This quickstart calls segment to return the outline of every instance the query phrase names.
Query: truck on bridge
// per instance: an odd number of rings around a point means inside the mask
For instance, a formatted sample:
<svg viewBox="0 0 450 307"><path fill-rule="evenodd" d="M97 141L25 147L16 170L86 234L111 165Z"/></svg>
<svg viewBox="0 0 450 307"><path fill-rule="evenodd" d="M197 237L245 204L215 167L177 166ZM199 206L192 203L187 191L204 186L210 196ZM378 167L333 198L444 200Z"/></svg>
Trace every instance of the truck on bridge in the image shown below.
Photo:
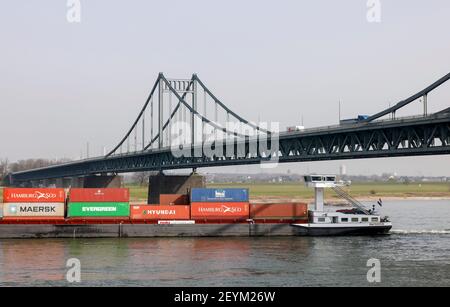
<svg viewBox="0 0 450 307"><path fill-rule="evenodd" d="M340 124L342 125L351 124L359 123L367 120L371 116L365 115L358 115L358 117L357 118L349 119L340 120Z"/></svg>
<svg viewBox="0 0 450 307"><path fill-rule="evenodd" d="M287 132L295 132L304 131L305 129L305 127L303 126L289 126L291 127L287 127Z"/></svg>

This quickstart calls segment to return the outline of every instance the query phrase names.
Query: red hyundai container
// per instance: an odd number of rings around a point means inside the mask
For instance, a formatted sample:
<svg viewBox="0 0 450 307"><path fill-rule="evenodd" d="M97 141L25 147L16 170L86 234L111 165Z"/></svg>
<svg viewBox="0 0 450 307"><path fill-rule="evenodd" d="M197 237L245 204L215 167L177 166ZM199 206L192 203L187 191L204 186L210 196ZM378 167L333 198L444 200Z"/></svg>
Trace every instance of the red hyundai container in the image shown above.
<svg viewBox="0 0 450 307"><path fill-rule="evenodd" d="M173 205L188 205L189 203L189 199L188 195L178 194L161 194L160 197L160 205L168 206Z"/></svg>
<svg viewBox="0 0 450 307"><path fill-rule="evenodd" d="M173 205L165 206L158 206L144 205L146 206L138 205L131 205L130 215L132 220L190 220L190 206L171 206Z"/></svg>
<svg viewBox="0 0 450 307"><path fill-rule="evenodd" d="M64 189L38 188L4 188L3 193L3 203L25 203L27 202L32 203L65 203L65 193Z"/></svg>
<svg viewBox="0 0 450 307"><path fill-rule="evenodd" d="M304 203L282 203L278 204L250 204L250 218L255 219L300 219L304 218L308 216L308 205Z"/></svg>
<svg viewBox="0 0 450 307"><path fill-rule="evenodd" d="M241 220L249 218L249 203L241 203L226 202L222 203L191 203L191 219L202 219L219 220L228 219Z"/></svg>
<svg viewBox="0 0 450 307"><path fill-rule="evenodd" d="M69 201L72 202L129 202L130 196L129 189L121 188L108 188L102 189L92 188L84 189L76 188L70 190L69 195Z"/></svg>

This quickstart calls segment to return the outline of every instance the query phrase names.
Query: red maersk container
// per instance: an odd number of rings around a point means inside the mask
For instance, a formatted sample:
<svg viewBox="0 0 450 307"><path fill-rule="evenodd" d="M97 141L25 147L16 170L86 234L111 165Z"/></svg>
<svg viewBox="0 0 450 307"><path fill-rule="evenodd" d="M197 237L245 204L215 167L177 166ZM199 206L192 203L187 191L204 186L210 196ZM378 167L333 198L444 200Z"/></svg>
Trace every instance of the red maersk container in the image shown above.
<svg viewBox="0 0 450 307"><path fill-rule="evenodd" d="M286 203L282 204L250 204L250 218L255 219L287 219L291 220L302 219L307 218L308 214L308 205L304 203Z"/></svg>
<svg viewBox="0 0 450 307"><path fill-rule="evenodd" d="M58 189L36 188L4 188L3 193L3 202L6 203L65 203L65 193L64 189Z"/></svg>
<svg viewBox="0 0 450 307"><path fill-rule="evenodd" d="M95 188L81 189L76 188L70 190L69 194L69 198L70 202L129 202L130 195L129 194L129 189L119 188L113 188L99 189Z"/></svg>
<svg viewBox="0 0 450 307"><path fill-rule="evenodd" d="M134 220L190 220L190 206L174 206L170 205L166 206L139 205L132 205L131 208L131 219Z"/></svg>
<svg viewBox="0 0 450 307"><path fill-rule="evenodd" d="M245 220L249 218L249 203L235 203L231 202L217 203L197 203L191 203L191 219L218 220L230 219L235 220Z"/></svg>

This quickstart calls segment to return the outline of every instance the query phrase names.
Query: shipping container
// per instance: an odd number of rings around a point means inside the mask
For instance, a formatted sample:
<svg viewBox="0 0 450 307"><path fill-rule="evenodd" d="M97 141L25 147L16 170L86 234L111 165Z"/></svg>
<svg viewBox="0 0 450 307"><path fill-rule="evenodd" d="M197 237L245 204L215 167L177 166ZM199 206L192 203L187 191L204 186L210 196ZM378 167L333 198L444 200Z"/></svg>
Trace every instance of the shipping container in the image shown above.
<svg viewBox="0 0 450 307"><path fill-rule="evenodd" d="M190 220L190 206L152 206L132 205L131 208L131 219L136 220Z"/></svg>
<svg viewBox="0 0 450 307"><path fill-rule="evenodd" d="M64 217L65 209L65 203L5 203L3 206L3 216L6 217Z"/></svg>
<svg viewBox="0 0 450 307"><path fill-rule="evenodd" d="M129 217L130 213L130 206L128 202L90 202L92 203L84 202L73 202L68 204L68 216L71 217Z"/></svg>
<svg viewBox="0 0 450 307"><path fill-rule="evenodd" d="M282 204L250 204L250 218L255 219L297 219L306 218L308 215L308 205L304 203L286 203Z"/></svg>
<svg viewBox="0 0 450 307"><path fill-rule="evenodd" d="M0 203L0 220L3 216L3 204Z"/></svg>
<svg viewBox="0 0 450 307"><path fill-rule="evenodd" d="M14 217L12 216L8 217L4 217L3 216L2 221L11 223L14 222L35 222L32 224L37 224L46 222L51 221L65 221L65 217L63 216L54 216L36 217L16 216Z"/></svg>
<svg viewBox="0 0 450 307"><path fill-rule="evenodd" d="M187 205L189 204L189 200L188 195L178 194L161 194L160 197L160 205L168 206L171 205Z"/></svg>
<svg viewBox="0 0 450 307"><path fill-rule="evenodd" d="M71 189L69 193L69 201L72 202L129 202L130 197L129 194L129 189L124 189L120 188L116 189L80 189Z"/></svg>
<svg viewBox="0 0 450 307"><path fill-rule="evenodd" d="M206 203L191 203L191 219L216 219L220 220L225 219L249 219L249 203L241 202L237 202L233 203L229 202L215 203L208 202Z"/></svg>
<svg viewBox="0 0 450 307"><path fill-rule="evenodd" d="M32 202L37 203L64 203L66 198L64 189L57 189L35 188L4 188L3 193L3 203L28 203Z"/></svg>
<svg viewBox="0 0 450 307"><path fill-rule="evenodd" d="M195 188L191 190L191 203L198 202L236 202L234 203L243 202L249 202L249 189L235 189L237 188L217 189Z"/></svg>

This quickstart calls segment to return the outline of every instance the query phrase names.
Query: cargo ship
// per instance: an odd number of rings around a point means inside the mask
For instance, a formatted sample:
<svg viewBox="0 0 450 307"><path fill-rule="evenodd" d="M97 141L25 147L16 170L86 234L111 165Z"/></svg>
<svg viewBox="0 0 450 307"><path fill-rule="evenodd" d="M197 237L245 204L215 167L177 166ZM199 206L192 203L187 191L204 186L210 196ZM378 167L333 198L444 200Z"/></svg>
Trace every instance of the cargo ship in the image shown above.
<svg viewBox="0 0 450 307"><path fill-rule="evenodd" d="M305 176L305 184L309 187L315 189L315 199L314 210L309 211L308 222L304 223L292 224L298 230L298 235L307 236L320 236L363 235L380 235L387 234L392 228L392 224L387 217L381 217L376 210L375 204L372 209L365 208L363 204L354 199L340 187L346 184L336 181L336 176L324 175L316 175L314 176ZM337 195L347 200L355 208L347 210L339 210L335 212L328 212L324 210L324 189L328 188L333 189ZM379 204L381 207L381 199Z"/></svg>
<svg viewBox="0 0 450 307"><path fill-rule="evenodd" d="M3 202L0 206L0 239L5 238L128 238L151 237L196 237L245 236L249 237L268 236L336 235L359 234L378 234L386 231L387 223L383 231L374 231L374 215L370 216L369 226L365 221L366 216L361 218L358 223L354 222L355 214L348 217L352 224L345 224L353 227L352 232L348 227L337 230L325 222L331 221L335 227L338 221L344 223L344 216L334 220L329 213L321 213L317 210L309 211L307 203L276 203L256 204L250 203L249 189L192 189L189 195L160 195L159 204L131 204L129 189L26 189L4 188ZM334 213L340 215L346 213Z"/></svg>

